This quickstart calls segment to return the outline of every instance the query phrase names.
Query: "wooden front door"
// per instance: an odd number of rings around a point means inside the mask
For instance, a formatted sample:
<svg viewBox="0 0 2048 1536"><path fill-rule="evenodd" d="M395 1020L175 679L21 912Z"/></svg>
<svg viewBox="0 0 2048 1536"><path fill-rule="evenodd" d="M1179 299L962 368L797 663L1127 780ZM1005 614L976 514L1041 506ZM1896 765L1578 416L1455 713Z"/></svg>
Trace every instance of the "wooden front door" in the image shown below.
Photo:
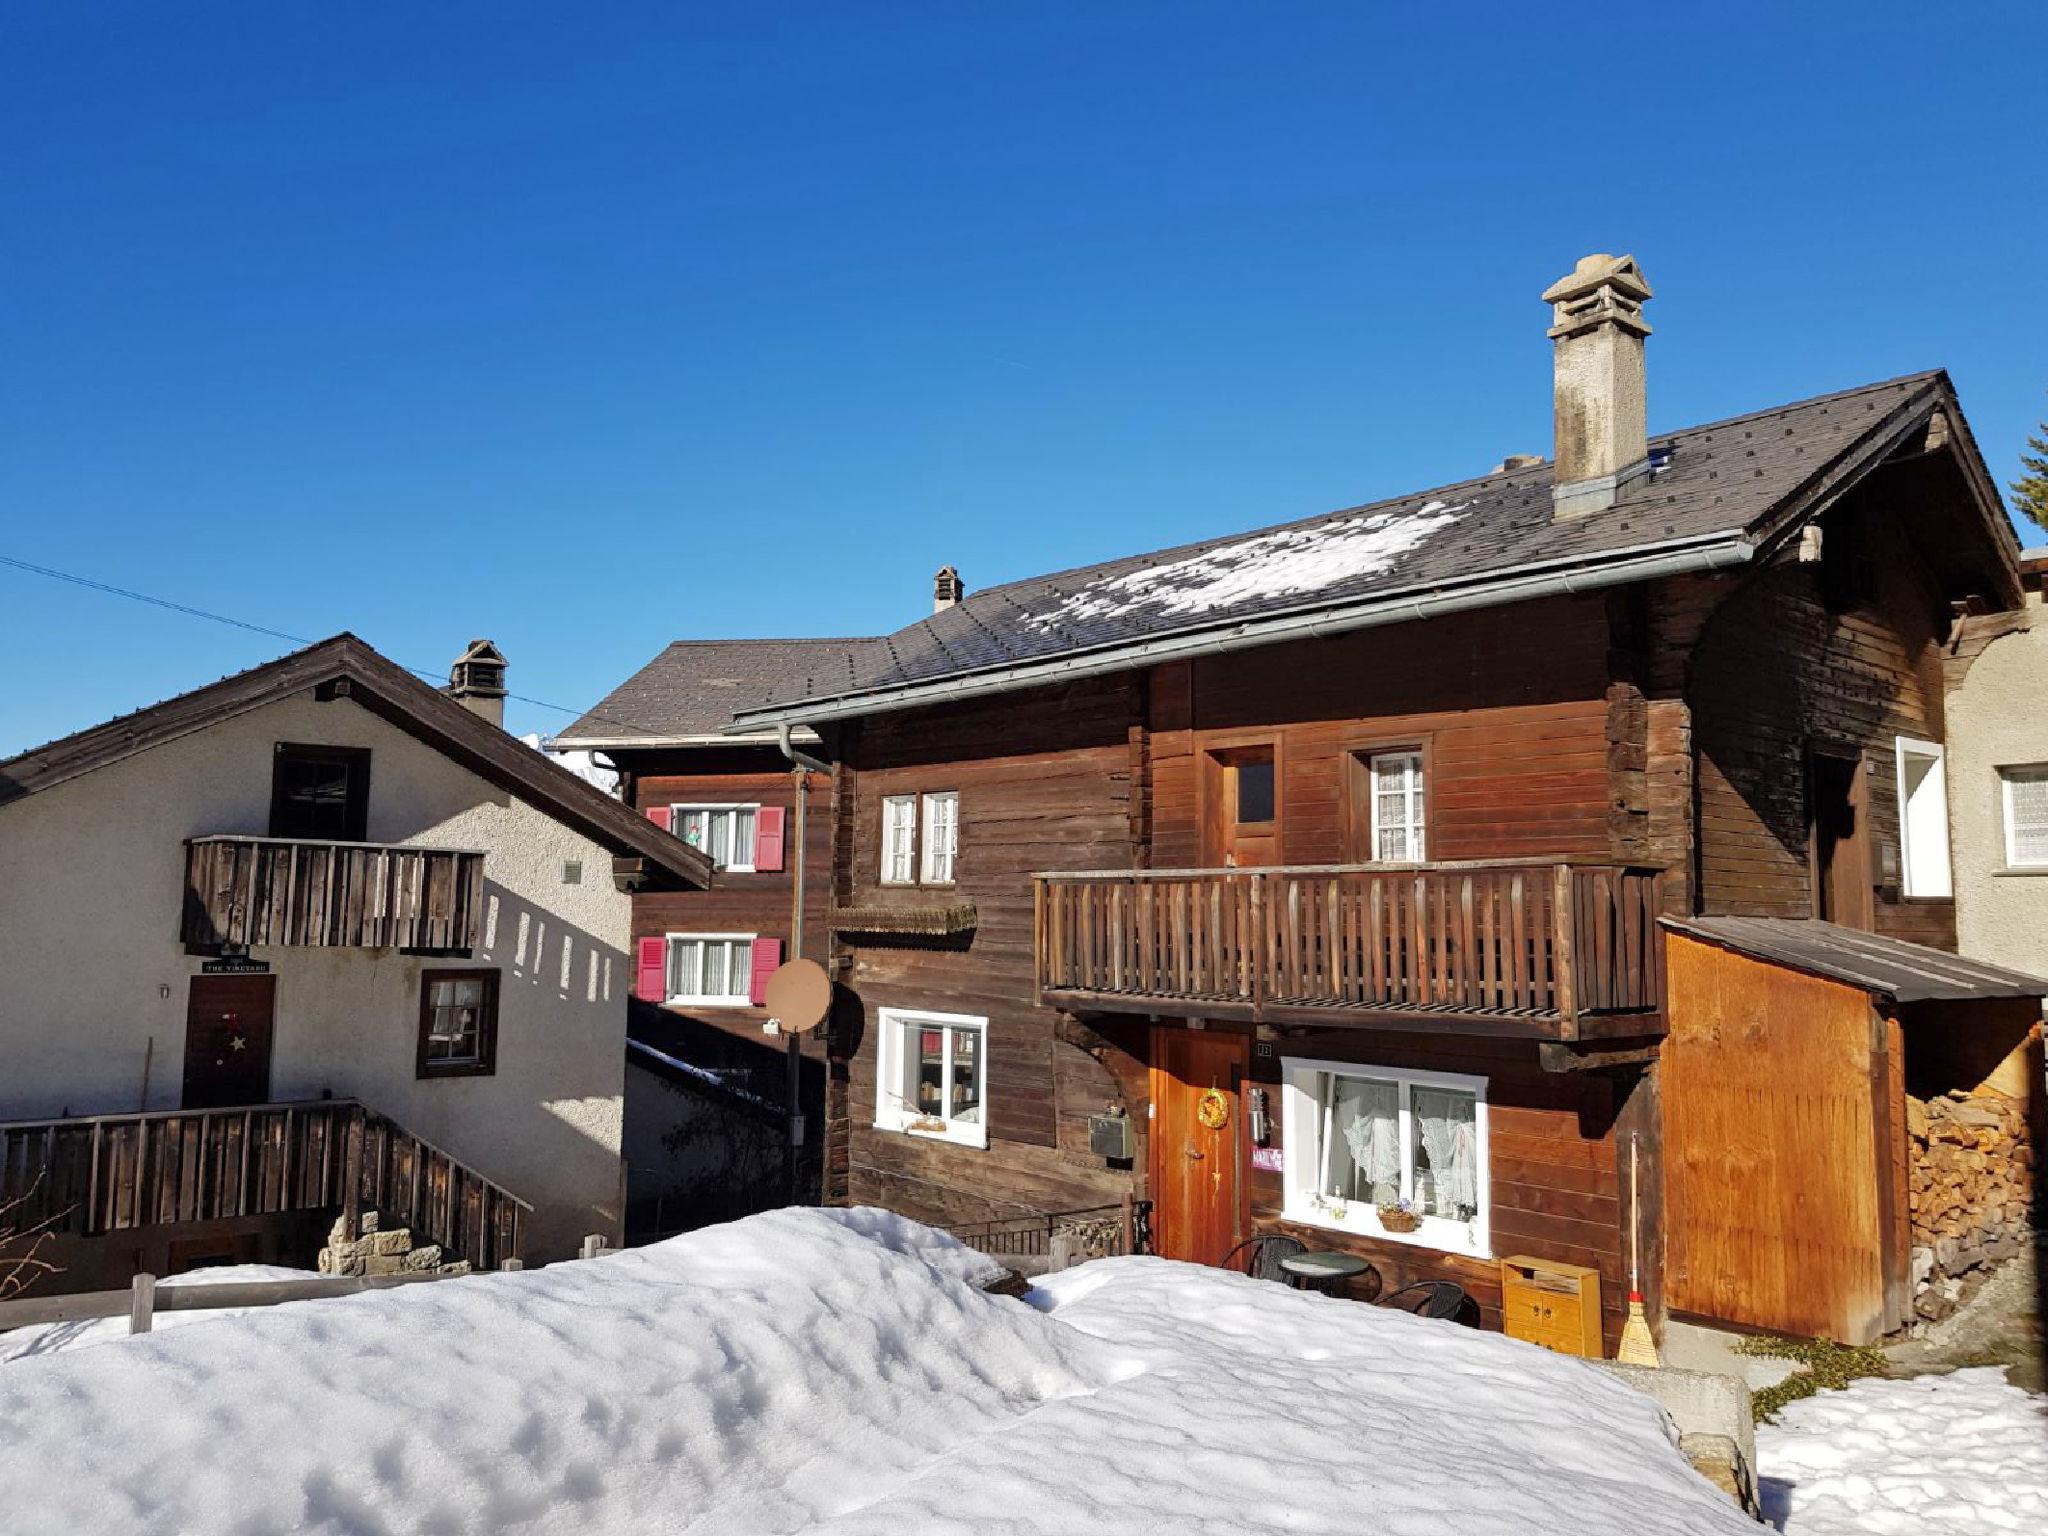
<svg viewBox="0 0 2048 1536"><path fill-rule="evenodd" d="M1201 860L1205 868L1225 868L1273 865L1279 862L1279 788L1277 754L1270 743L1207 750L1203 755L1204 793Z"/></svg>
<svg viewBox="0 0 2048 1536"><path fill-rule="evenodd" d="M275 989L274 975L194 976L190 983L186 1029L182 1107L192 1109L259 1104L269 1100Z"/></svg>
<svg viewBox="0 0 2048 1536"><path fill-rule="evenodd" d="M1237 1033L1159 1025L1152 1032L1151 1088L1154 1116L1150 1137L1155 1249L1162 1256L1208 1264L1220 1263L1238 1238L1241 1192L1240 1149L1243 1143L1239 1087L1249 1065L1249 1039Z"/></svg>
<svg viewBox="0 0 2048 1536"><path fill-rule="evenodd" d="M1813 906L1814 916L1847 927L1868 930L1874 926L1874 900L1869 813L1868 777L1861 756L1815 751L1809 759L1809 787L1811 815Z"/></svg>

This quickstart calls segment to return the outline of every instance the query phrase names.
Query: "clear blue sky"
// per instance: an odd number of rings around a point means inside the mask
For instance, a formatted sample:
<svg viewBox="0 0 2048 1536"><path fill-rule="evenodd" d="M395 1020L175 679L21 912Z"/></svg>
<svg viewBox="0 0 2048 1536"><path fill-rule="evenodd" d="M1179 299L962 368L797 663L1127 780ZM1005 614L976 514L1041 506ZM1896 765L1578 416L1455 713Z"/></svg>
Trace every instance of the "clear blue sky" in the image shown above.
<svg viewBox="0 0 2048 1536"><path fill-rule="evenodd" d="M931 570L952 561L974 585L1422 488L1549 445L1549 363L1539 291L1586 250L1633 251L1652 278L1651 417L1660 430L1935 365L1948 366L2000 481L2048 404L2048 147L2042 93L2048 7L1851 4L1592 7L1040 3L617 5L0 3L0 552L314 637L351 628L405 663L442 667L473 634L505 648L515 691L576 706L592 701L672 637L881 631L926 611ZM276 655L283 644L0 568L0 754ZM515 729L557 729L566 717L515 704Z"/></svg>

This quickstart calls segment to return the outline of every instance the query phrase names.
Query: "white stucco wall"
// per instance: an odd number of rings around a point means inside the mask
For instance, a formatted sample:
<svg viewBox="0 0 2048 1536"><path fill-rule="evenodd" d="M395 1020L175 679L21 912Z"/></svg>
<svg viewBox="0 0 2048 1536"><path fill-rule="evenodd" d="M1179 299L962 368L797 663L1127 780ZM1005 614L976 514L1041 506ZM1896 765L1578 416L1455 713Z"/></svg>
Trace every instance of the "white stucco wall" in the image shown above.
<svg viewBox="0 0 2048 1536"><path fill-rule="evenodd" d="M1970 666L1961 686L1950 694L1947 715L1947 746L1959 945L1963 954L2048 977L2048 872L2007 872L2000 767L2048 763L2048 616L2039 593L2028 594L2029 629L1993 640Z"/></svg>
<svg viewBox="0 0 2048 1536"><path fill-rule="evenodd" d="M470 960L408 957L393 949L254 949L278 977L271 1098L356 1097L535 1205L525 1247L531 1261L566 1255L585 1232L616 1232L621 1218L621 1135L630 899L613 887L609 852L350 701L317 703L309 693L274 703L0 808L0 1119L133 1111L143 1105L144 1060L152 1055L146 1108L179 1107L188 985L202 964L179 943L186 836L268 831L274 745L281 741L370 748L369 840L487 850L485 942ZM416 1064L422 970L480 967L501 969L496 1074L419 1080ZM581 861L581 884L564 884L564 862Z"/></svg>

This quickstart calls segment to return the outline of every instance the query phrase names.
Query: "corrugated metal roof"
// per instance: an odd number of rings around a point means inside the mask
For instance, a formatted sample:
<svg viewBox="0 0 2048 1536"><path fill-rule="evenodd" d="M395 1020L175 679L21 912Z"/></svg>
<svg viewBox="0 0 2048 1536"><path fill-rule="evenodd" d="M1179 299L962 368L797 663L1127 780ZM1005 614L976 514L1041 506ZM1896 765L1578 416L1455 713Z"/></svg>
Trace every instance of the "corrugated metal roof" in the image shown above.
<svg viewBox="0 0 2048 1536"><path fill-rule="evenodd" d="M2048 997L2048 981L1927 947L1821 921L1743 917L1664 918L1664 927L1775 964L1851 985L1901 1003L1937 1000L1973 1000Z"/></svg>

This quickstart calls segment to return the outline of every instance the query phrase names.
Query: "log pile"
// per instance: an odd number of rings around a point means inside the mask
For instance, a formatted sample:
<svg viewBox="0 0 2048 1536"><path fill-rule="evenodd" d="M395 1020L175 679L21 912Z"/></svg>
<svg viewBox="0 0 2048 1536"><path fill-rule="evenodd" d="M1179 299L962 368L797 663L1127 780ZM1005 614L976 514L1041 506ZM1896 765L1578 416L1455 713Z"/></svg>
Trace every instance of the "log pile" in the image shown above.
<svg viewBox="0 0 2048 1536"><path fill-rule="evenodd" d="M2031 1145L2023 1105L1989 1088L1975 1093L1959 1090L1930 1099L1907 1098L1914 1313L1926 1322L1949 1316L1999 1262L2022 1251L2033 1236L2036 1149Z"/></svg>

